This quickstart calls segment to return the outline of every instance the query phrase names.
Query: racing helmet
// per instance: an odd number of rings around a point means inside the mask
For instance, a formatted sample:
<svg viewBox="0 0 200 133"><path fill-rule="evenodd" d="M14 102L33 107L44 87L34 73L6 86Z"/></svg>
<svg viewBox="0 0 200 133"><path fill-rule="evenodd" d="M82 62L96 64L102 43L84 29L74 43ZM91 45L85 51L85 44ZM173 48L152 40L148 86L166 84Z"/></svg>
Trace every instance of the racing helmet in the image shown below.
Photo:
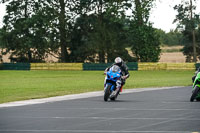
<svg viewBox="0 0 200 133"><path fill-rule="evenodd" d="M119 57L118 57L116 58L115 59L115 64L119 66L119 67L123 65L122 64L123 60Z"/></svg>

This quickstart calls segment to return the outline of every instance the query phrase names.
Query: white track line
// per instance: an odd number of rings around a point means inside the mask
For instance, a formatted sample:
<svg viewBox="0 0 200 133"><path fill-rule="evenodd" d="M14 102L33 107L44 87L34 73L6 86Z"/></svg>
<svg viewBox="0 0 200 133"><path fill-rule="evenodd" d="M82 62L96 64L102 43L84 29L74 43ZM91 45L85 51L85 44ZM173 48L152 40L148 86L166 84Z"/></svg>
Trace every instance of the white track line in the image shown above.
<svg viewBox="0 0 200 133"><path fill-rule="evenodd" d="M184 131L135 131L137 130L130 131L122 130L118 131L108 130L0 130L0 132L21 132L19 133L26 132L49 132L64 133L62 132L67 133L137 133L135 132L140 133L198 133L200 132Z"/></svg>
<svg viewBox="0 0 200 133"><path fill-rule="evenodd" d="M120 117L116 118L110 117L112 118L104 117L21 117L20 118L33 119L80 119L84 120L82 119L95 120L166 120L181 121L200 121L200 119L196 118L134 118ZM11 117L14 118L19 118L19 117L15 116L17 117Z"/></svg>
<svg viewBox="0 0 200 133"><path fill-rule="evenodd" d="M62 101L67 100L79 99L86 98L101 96L103 96L103 91L98 91L96 92L92 92L77 94L61 96L47 98L37 99L21 101L12 102L1 104L0 103L0 108L5 107L23 106L25 105L40 104L50 102ZM125 93L123 94L129 93L133 93L146 91L161 90L170 89L179 88L183 86L177 86L179 87L175 86L177 87L168 87L152 88L142 88L128 89L124 89L122 93L122 94Z"/></svg>

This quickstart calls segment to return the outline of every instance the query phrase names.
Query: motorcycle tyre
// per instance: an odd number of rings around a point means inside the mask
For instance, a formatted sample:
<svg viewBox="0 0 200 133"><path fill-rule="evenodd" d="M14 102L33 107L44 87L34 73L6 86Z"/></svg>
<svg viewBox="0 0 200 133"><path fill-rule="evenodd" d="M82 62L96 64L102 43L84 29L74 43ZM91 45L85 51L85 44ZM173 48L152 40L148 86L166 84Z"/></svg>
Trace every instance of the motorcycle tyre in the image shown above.
<svg viewBox="0 0 200 133"><path fill-rule="evenodd" d="M104 101L108 101L108 99L110 95L110 91L111 85L106 85L106 88L104 94Z"/></svg>
<svg viewBox="0 0 200 133"><path fill-rule="evenodd" d="M190 99L190 102L193 102L198 94L200 89L198 86L195 86L194 92L193 93Z"/></svg>

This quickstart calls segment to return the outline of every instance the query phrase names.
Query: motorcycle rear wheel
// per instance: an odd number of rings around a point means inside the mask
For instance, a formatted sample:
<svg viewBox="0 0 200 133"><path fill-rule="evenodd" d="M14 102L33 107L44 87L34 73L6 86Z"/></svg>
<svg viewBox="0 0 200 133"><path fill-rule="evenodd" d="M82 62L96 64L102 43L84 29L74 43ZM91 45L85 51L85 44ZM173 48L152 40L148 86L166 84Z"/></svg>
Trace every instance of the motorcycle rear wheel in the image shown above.
<svg viewBox="0 0 200 133"><path fill-rule="evenodd" d="M190 99L190 102L193 102L198 94L200 89L198 86L195 86L195 88L192 95Z"/></svg>

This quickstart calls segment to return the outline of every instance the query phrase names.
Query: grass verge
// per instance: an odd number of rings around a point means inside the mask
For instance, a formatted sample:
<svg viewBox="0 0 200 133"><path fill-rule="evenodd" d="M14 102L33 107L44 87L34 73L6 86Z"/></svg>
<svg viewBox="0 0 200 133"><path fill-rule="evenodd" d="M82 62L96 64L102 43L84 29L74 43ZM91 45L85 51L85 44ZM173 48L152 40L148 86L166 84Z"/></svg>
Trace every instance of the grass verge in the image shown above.
<svg viewBox="0 0 200 133"><path fill-rule="evenodd" d="M103 90L103 86L104 78L103 71L5 71L1 70L0 73L0 103L4 103L6 102L23 100L41 98L55 96L73 94L81 93L86 92ZM124 89L133 88L155 87L172 86L185 86L192 85L191 78L195 71L130 71L130 77L127 81Z"/></svg>

